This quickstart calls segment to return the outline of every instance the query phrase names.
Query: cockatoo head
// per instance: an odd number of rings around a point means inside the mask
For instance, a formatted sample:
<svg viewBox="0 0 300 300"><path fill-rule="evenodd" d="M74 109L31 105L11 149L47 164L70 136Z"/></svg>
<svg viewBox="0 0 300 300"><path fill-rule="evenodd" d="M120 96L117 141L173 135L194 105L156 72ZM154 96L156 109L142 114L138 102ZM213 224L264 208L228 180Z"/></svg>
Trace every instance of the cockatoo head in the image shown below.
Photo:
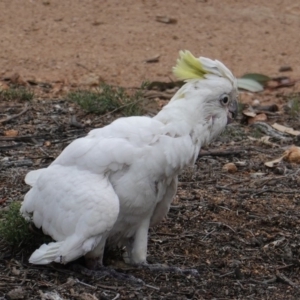
<svg viewBox="0 0 300 300"><path fill-rule="evenodd" d="M175 76L186 82L182 88L177 92L170 102L171 106L177 106L186 111L189 116L192 126L202 123L209 124L208 128L210 132L209 140L211 140L220 134L228 123L230 123L237 115L237 102L238 92L236 79L228 68L224 64L217 60L213 60L202 57L196 58L188 51L180 51L180 57L177 61L177 65L173 69Z"/></svg>

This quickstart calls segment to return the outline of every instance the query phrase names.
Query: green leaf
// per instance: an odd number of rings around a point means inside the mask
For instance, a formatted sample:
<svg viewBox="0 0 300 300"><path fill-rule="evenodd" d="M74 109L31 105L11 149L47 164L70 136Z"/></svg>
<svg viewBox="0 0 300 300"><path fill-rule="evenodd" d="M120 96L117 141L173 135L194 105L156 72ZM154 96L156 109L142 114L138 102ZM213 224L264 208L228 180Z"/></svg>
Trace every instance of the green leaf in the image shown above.
<svg viewBox="0 0 300 300"><path fill-rule="evenodd" d="M241 89L247 90L251 92L260 92L264 90L263 85L256 81L252 79L244 78L238 78L237 81L238 88Z"/></svg>
<svg viewBox="0 0 300 300"><path fill-rule="evenodd" d="M245 74L240 78L245 79L251 79L259 83L264 86L267 82L271 80L271 78L265 75L257 73L247 73L249 74Z"/></svg>

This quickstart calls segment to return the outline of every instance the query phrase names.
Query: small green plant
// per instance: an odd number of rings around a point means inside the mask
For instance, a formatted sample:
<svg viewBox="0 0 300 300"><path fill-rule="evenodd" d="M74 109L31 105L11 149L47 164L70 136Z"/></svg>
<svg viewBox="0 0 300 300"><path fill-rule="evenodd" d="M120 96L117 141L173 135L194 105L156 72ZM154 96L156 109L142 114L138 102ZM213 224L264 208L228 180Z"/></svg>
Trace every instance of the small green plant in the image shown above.
<svg viewBox="0 0 300 300"><path fill-rule="evenodd" d="M240 141L247 138L243 128L240 126L234 125L234 124L231 126L227 126L218 139L220 139L226 141Z"/></svg>
<svg viewBox="0 0 300 300"><path fill-rule="evenodd" d="M22 243L26 244L32 240L32 232L30 232L28 228L30 224L21 216L20 212L20 208L21 204L17 202L12 202L7 211L2 211L0 215L0 237L9 244L13 246L17 246Z"/></svg>
<svg viewBox="0 0 300 300"><path fill-rule="evenodd" d="M143 113L143 107L142 103L144 99L143 94L146 85L144 85L134 93L130 96L123 87L115 87L102 83L100 87L93 91L91 90L78 90L78 91L69 93L68 98L73 101L79 104L86 111L91 113L102 114L119 111L125 116L140 115Z"/></svg>
<svg viewBox="0 0 300 300"><path fill-rule="evenodd" d="M292 117L298 117L300 114L300 94L298 93L294 94L293 94L288 97L288 106L290 113Z"/></svg>
<svg viewBox="0 0 300 300"><path fill-rule="evenodd" d="M238 102L238 115L241 115L243 110L245 109L245 104L240 102Z"/></svg>
<svg viewBox="0 0 300 300"><path fill-rule="evenodd" d="M34 93L30 90L23 87L13 87L11 88L6 90L0 91L0 100L7 101L15 100L26 101L30 101L33 99L34 95Z"/></svg>
<svg viewBox="0 0 300 300"><path fill-rule="evenodd" d="M23 218L20 213L20 209L21 205L19 202L14 202L9 205L9 210L0 212L0 238L10 245L14 247L19 247L22 245L26 245L41 244L44 242L52 240L44 235L37 236L37 234L32 230L30 230L30 223Z"/></svg>
<svg viewBox="0 0 300 300"><path fill-rule="evenodd" d="M262 138L265 134L258 128L254 128L249 132L249 136L254 137L252 138L258 139Z"/></svg>

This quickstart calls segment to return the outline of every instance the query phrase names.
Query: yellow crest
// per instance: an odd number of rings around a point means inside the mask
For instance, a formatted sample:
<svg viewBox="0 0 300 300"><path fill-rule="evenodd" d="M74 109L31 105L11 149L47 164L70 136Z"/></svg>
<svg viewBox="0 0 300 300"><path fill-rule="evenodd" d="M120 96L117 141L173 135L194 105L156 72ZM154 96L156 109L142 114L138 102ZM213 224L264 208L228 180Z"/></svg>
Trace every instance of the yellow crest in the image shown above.
<svg viewBox="0 0 300 300"><path fill-rule="evenodd" d="M200 61L195 57L193 55L190 51L184 50L186 51L180 51L179 53L180 57L181 58L177 59L177 63L175 67L173 68L173 72L176 77L181 80L193 79L197 79L204 78L204 75L208 73L205 71Z"/></svg>
<svg viewBox="0 0 300 300"><path fill-rule="evenodd" d="M211 74L228 79L232 83L235 88L237 88L237 83L235 78L232 73L224 64L217 60L212 60L208 58L202 57L197 58L193 56L191 52L186 50L179 52L180 56L175 67L173 69L174 74L177 78L181 80L198 79L205 79L207 74Z"/></svg>

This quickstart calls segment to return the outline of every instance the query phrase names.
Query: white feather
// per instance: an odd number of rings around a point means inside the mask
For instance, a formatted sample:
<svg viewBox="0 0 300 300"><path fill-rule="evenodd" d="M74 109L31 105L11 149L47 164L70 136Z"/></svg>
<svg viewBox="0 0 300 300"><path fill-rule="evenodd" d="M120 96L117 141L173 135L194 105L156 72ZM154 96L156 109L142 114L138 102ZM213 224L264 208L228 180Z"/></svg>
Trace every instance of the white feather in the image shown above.
<svg viewBox="0 0 300 300"><path fill-rule="evenodd" d="M25 183L31 186L33 186L37 180L39 176L40 176L44 169L40 169L38 170L31 171L26 175L25 179Z"/></svg>
<svg viewBox="0 0 300 300"><path fill-rule="evenodd" d="M89 258L97 258L101 261L105 244L119 244L126 246L130 263L146 262L147 246L147 234L150 225L154 225L161 221L167 213L177 189L177 176L182 169L194 163L202 145L208 143L223 130L227 122L227 110L220 104L219 97L225 93L230 94L233 99L237 92L234 84L227 78L218 77L228 72L217 62L211 65L211 61L202 60L208 67L213 68L218 64L218 76L212 74L203 80L190 80L179 90L169 103L154 118L144 117L120 118L104 128L92 130L86 137L78 139L69 145L48 168L30 172L26 177L26 183L33 187L26 195L20 212L27 218L31 218L35 225L53 238L56 242L42 246L31 255L30 262L37 264L46 264L52 261L66 263L84 255Z"/></svg>

